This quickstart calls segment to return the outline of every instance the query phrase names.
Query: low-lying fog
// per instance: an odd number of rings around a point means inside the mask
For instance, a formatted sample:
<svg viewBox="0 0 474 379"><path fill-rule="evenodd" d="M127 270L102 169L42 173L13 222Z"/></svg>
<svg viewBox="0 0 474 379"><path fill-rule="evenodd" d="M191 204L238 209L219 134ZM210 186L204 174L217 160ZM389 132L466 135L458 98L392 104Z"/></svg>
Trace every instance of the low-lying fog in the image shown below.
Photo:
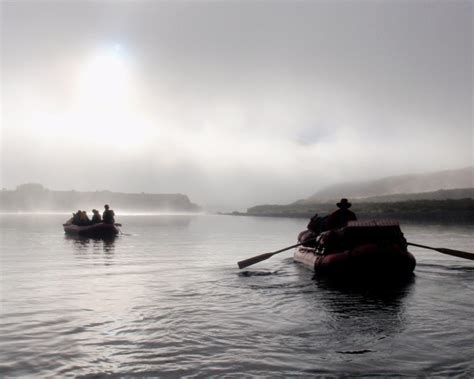
<svg viewBox="0 0 474 379"><path fill-rule="evenodd" d="M472 104L472 2L411 2L320 1L314 2L49 2L2 2L1 65L2 85L1 186L11 189L24 182L38 182L53 190L107 190L124 192L184 193L196 204L233 209L264 203L285 203L309 196L318 189L337 182L464 167L473 163Z"/></svg>

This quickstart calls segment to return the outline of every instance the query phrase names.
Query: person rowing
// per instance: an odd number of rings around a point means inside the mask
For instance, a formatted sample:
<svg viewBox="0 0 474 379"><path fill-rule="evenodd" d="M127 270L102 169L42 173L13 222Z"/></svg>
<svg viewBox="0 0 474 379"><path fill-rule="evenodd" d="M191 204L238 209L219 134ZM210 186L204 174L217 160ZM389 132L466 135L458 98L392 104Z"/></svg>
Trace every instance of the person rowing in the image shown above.
<svg viewBox="0 0 474 379"><path fill-rule="evenodd" d="M343 227L347 225L349 221L356 221L357 219L356 214L348 209L353 205L345 198L342 198L336 205L339 209L330 214L325 221L324 230L330 230L337 229Z"/></svg>
<svg viewBox="0 0 474 379"><path fill-rule="evenodd" d="M307 230L301 232L298 236L298 242L299 242L308 247L315 247L318 245L316 237L322 232L339 228L347 225L348 222L357 220L356 214L348 209L353 205L345 198L342 199L335 205L340 209L338 209L327 216L321 217L316 213L310 220L307 226Z"/></svg>

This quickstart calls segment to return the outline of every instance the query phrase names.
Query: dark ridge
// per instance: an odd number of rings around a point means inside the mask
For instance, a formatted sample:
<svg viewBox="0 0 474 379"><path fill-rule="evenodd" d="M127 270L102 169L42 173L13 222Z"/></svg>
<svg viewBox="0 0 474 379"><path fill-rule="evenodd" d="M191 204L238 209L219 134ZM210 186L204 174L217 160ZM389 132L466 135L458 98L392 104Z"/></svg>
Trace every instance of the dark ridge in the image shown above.
<svg viewBox="0 0 474 379"><path fill-rule="evenodd" d="M94 207L102 209L104 204L110 204L112 208L121 212L128 211L158 212L162 211L181 212L196 212L200 210L199 206L191 202L187 196L183 194L158 194L136 193L125 193L106 191L81 192L72 190L70 191L55 191L44 188L41 184L33 183L29 183L18 186L14 191L3 189L0 193L0 211L66 211L70 212L89 207Z"/></svg>

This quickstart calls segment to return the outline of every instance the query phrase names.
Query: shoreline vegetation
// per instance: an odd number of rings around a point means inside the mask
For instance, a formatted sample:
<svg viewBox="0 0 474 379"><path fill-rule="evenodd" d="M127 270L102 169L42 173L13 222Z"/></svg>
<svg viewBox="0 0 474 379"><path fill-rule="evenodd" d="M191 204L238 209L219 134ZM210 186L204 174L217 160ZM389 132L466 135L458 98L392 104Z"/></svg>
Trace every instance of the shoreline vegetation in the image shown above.
<svg viewBox="0 0 474 379"><path fill-rule="evenodd" d="M359 219L377 219L388 218L408 222L474 224L474 204L473 189L464 189L465 194L469 196L464 198L431 199L427 198L423 199L391 201L375 201L371 198L363 199L350 199L354 211ZM282 205L260 205L248 208L246 212L233 212L224 214L236 216L273 217L298 218L310 219L316 212L321 216L327 215L336 209L336 201L327 201L315 203L303 201L298 201L292 204ZM450 196L450 191L443 191L446 196ZM459 195L459 190L453 190L453 194ZM413 194L414 199L422 194ZM431 194L439 194L438 190ZM429 192L424 196L429 197ZM403 195L403 198L410 195Z"/></svg>
<svg viewBox="0 0 474 379"><path fill-rule="evenodd" d="M0 193L0 212L34 212L46 210L51 211L74 212L78 209L86 209L86 207L93 207L102 209L104 204L110 204L112 208L125 212L143 212L148 213L173 212L196 213L202 211L200 207L190 201L187 195L181 194L158 194L136 193L124 193L108 191L56 191L46 189L41 184L33 183L29 183L18 186L15 190L9 190L3 189Z"/></svg>

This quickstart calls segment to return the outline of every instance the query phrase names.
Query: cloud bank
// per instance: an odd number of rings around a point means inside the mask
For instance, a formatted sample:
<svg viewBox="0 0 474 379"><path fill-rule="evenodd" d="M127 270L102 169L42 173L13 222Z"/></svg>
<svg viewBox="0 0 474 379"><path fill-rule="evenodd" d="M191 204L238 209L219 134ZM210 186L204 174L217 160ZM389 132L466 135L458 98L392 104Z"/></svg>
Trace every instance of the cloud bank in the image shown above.
<svg viewBox="0 0 474 379"><path fill-rule="evenodd" d="M241 207L261 203L278 203L296 200L338 181L370 179L385 176L463 167L473 165L472 94L472 3L465 1L443 2L401 2L156 2L2 3L2 139L1 186L11 188L21 183L35 181L53 189L108 189L127 192L178 192L188 194L194 203Z"/></svg>

